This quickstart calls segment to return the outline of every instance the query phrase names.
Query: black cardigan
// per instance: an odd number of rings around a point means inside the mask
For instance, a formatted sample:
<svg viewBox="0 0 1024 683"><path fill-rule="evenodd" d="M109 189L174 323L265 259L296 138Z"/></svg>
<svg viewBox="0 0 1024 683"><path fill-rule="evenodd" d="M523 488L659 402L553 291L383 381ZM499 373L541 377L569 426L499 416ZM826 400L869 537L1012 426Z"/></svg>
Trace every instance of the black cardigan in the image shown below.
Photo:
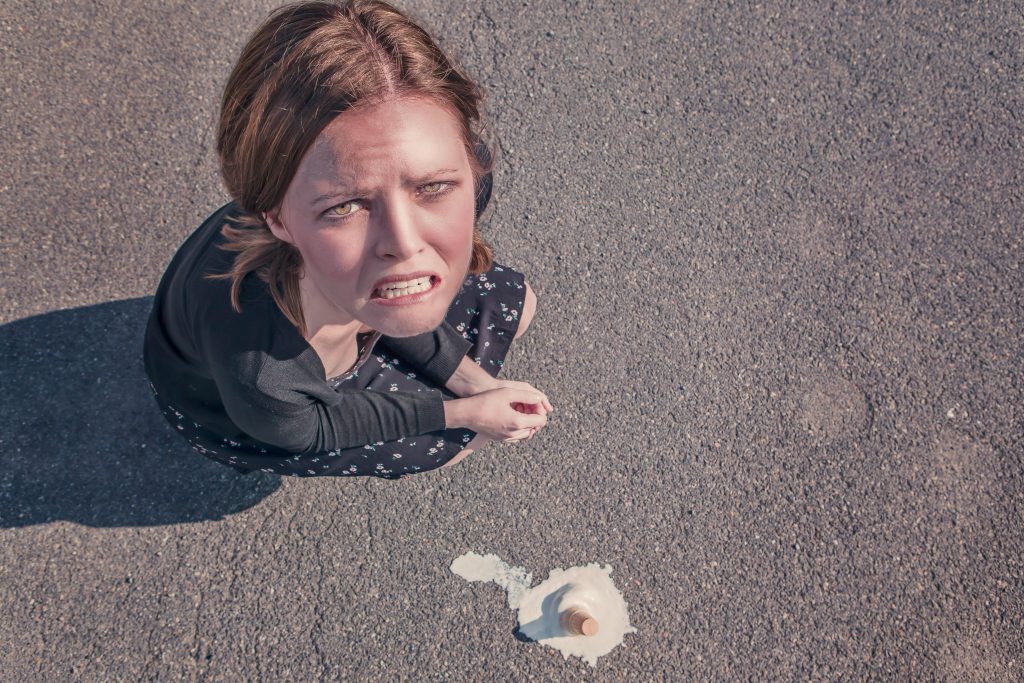
<svg viewBox="0 0 1024 683"><path fill-rule="evenodd" d="M320 357L276 305L266 284L252 272L244 278L240 291L241 315L230 304L230 279L204 280L203 274L228 272L235 254L215 247L225 241L219 230L236 207L232 201L213 214L180 246L159 283L146 329L143 353L145 371L158 393L191 420L226 438L248 438L297 453L312 453L401 438L446 429L441 390L377 392L328 385ZM446 321L434 330L409 338L380 337L380 343L438 387L444 386L472 345Z"/></svg>

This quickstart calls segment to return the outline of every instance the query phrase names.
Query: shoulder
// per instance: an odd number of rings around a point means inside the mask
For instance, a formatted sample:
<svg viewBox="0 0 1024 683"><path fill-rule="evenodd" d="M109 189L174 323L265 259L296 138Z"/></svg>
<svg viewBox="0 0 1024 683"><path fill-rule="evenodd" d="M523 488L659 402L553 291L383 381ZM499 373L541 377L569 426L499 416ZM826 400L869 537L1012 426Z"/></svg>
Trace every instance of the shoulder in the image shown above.
<svg viewBox="0 0 1024 683"><path fill-rule="evenodd" d="M209 216L192 234L181 249L189 248L189 242L195 242L190 248L191 257L184 280L187 295L196 308L213 308L215 315L224 312L224 305L231 309L230 296L232 288L231 272L238 252L221 248L228 241L222 232L225 226L233 226L231 219L237 216L239 212L234 202L229 202ZM243 278L239 293L241 299L251 300L258 305L262 299L258 276L250 272Z"/></svg>
<svg viewBox="0 0 1024 683"><path fill-rule="evenodd" d="M224 344L252 349L272 349L282 321L287 322L283 315L275 315L276 305L266 283L254 272L247 273L238 285L238 311L232 301L233 280L231 272L237 252L220 248L227 240L221 231L239 212L234 202L229 202L205 219L184 244L182 250L188 252L188 258L181 263L176 275L183 294L183 299L196 336L221 337Z"/></svg>

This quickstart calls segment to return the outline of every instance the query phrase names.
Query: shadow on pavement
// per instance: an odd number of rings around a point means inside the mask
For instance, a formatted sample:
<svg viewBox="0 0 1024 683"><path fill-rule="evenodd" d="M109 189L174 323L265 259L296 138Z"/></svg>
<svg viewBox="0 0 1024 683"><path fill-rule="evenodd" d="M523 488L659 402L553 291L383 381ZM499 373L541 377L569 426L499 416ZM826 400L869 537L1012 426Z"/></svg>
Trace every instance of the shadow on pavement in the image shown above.
<svg viewBox="0 0 1024 683"><path fill-rule="evenodd" d="M541 616L528 623L520 625L513 634L517 639L529 642L538 642L545 639L566 635L559 625L559 606L564 595L570 590L571 586L565 585L545 597L541 604Z"/></svg>
<svg viewBox="0 0 1024 683"><path fill-rule="evenodd" d="M217 519L247 509L280 487L279 477L260 472L248 476L209 460L192 450L163 418L149 388L142 364L142 340L152 296L48 313L0 326L0 473L0 527L7 528L64 520L95 527L147 526Z"/></svg>

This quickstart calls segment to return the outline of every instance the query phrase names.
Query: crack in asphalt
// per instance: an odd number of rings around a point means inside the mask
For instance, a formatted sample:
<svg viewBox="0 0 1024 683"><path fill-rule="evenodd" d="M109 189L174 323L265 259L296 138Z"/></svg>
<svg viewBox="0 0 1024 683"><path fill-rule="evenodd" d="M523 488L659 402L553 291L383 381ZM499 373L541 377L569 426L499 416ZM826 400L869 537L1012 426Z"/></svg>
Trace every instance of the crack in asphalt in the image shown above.
<svg viewBox="0 0 1024 683"><path fill-rule="evenodd" d="M194 683L202 666L200 648L198 639L199 629L199 618L202 612L204 600L204 594L200 586L198 589L199 596L199 600L196 606L195 613L193 620L193 627L191 651L197 667L192 671L191 680Z"/></svg>
<svg viewBox="0 0 1024 683"><path fill-rule="evenodd" d="M365 564L372 550L373 545L372 510L373 506L369 502L375 497L370 488L372 477L367 477L363 487L367 494L365 507L366 513L367 545L366 554L360 568Z"/></svg>
<svg viewBox="0 0 1024 683"><path fill-rule="evenodd" d="M153 641L157 626L152 626L148 631L146 638L146 662L141 676L142 680L150 680L149 672L157 658L153 650ZM156 612L159 613L165 595L161 594L157 598ZM97 641L103 640L98 638Z"/></svg>
<svg viewBox="0 0 1024 683"><path fill-rule="evenodd" d="M277 510L270 508L264 516L252 538L260 538L270 524L272 519L276 516ZM258 632L253 638L254 659L256 663L257 673L256 680L264 680L260 662L262 661L259 650ZM263 606L262 604L265 591L255 591L256 603L256 614L263 614ZM237 566L233 577L232 588L237 577L238 571Z"/></svg>
<svg viewBox="0 0 1024 683"><path fill-rule="evenodd" d="M323 589L324 573L323 558L322 551L317 553L317 563L319 571L319 576L314 603L314 607L316 615L316 620L311 629L310 634L310 639L315 649L321 670L318 674L317 680L322 681L327 671L327 664L325 656L321 646L319 636L322 636L322 625L324 621L324 613L322 607Z"/></svg>

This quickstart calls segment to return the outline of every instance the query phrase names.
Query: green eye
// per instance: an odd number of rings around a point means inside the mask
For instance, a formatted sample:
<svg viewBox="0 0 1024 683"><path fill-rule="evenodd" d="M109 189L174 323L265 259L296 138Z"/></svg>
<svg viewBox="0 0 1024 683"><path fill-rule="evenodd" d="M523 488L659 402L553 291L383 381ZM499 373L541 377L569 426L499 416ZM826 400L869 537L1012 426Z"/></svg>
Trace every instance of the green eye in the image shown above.
<svg viewBox="0 0 1024 683"><path fill-rule="evenodd" d="M339 208L346 206L355 206L355 202L345 202L347 203L340 204L330 209L329 212L336 216L345 217L350 215L354 213L354 209L350 211L342 213L335 211Z"/></svg>
<svg viewBox="0 0 1024 683"><path fill-rule="evenodd" d="M428 194L438 194L441 190L446 184L439 182L431 183L423 186L427 193ZM426 188L436 187L440 188L436 190L430 190Z"/></svg>

